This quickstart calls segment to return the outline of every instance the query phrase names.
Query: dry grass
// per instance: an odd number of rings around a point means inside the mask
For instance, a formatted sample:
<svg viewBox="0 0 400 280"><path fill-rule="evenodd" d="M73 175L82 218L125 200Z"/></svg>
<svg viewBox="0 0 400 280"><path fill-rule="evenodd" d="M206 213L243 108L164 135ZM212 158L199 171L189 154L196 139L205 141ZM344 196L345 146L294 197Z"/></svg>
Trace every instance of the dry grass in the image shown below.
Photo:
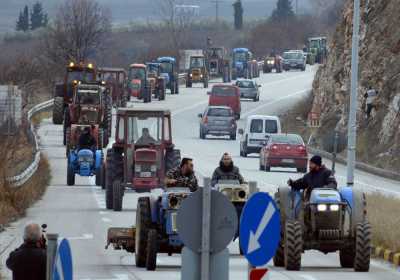
<svg viewBox="0 0 400 280"><path fill-rule="evenodd" d="M373 194L367 194L367 200L368 218L372 226L373 234L373 244L376 246L382 246L395 252L400 252L400 226L400 201L399 199L383 195L378 193Z"/></svg>

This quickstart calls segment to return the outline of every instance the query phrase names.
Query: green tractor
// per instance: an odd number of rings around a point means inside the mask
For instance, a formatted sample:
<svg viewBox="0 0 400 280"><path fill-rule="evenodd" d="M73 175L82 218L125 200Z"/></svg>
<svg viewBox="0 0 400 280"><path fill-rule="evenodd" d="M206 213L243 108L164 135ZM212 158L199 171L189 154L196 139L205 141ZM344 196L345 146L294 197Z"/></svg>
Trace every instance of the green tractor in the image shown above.
<svg viewBox="0 0 400 280"><path fill-rule="evenodd" d="M322 64L326 61L327 53L327 38L325 37L314 37L308 39L308 51L307 62L310 64L314 64L311 62Z"/></svg>

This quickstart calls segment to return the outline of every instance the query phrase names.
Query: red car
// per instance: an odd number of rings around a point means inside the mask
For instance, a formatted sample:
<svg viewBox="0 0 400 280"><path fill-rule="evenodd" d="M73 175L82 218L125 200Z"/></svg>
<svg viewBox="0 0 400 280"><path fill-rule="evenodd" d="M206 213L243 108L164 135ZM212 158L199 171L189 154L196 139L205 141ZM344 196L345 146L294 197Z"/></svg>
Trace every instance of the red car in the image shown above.
<svg viewBox="0 0 400 280"><path fill-rule="evenodd" d="M211 92L208 92L209 96L209 106L225 106L230 107L233 111L236 117L236 119L240 119L241 110L240 91L238 87L234 85L227 85L219 84L213 86Z"/></svg>
<svg viewBox="0 0 400 280"><path fill-rule="evenodd" d="M308 155L306 147L301 136L294 134L272 134L269 138L266 144L260 151L260 162L259 166L260 170L270 171L270 167L287 167L296 168L298 172L306 173L307 171Z"/></svg>

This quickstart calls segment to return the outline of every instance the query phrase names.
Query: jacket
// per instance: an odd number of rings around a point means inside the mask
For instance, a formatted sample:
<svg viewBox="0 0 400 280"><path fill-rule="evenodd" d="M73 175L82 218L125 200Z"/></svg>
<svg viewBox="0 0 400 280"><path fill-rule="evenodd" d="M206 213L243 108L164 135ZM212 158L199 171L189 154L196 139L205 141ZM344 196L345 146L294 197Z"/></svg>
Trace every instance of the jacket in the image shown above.
<svg viewBox="0 0 400 280"><path fill-rule="evenodd" d="M301 178L297 180L292 182L291 187L298 190L304 189L308 189L310 191L314 189L315 188L322 188L324 187L335 188L337 187L337 183L335 178L331 170L327 169L324 165L316 172L310 172L305 175Z"/></svg>
<svg viewBox="0 0 400 280"><path fill-rule="evenodd" d="M218 185L218 181L223 180L238 180L240 184L243 184L244 183L244 179L240 173L239 168L235 166L233 166L231 170L232 171L225 171L220 167L216 168L212 176L211 182L211 186L214 187L217 183Z"/></svg>

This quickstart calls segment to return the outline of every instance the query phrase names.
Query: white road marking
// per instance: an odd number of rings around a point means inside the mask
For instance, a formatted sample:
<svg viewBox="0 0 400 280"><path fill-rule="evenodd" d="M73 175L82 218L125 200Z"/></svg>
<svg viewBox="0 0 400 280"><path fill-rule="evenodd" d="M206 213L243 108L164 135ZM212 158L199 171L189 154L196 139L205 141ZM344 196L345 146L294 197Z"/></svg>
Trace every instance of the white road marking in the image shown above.
<svg viewBox="0 0 400 280"><path fill-rule="evenodd" d="M92 234L86 233L88 234L83 234L82 236L76 237L69 237L66 239L71 240L87 240L94 239L94 235Z"/></svg>
<svg viewBox="0 0 400 280"><path fill-rule="evenodd" d="M108 218L104 217L102 218L101 218L103 222L109 223L113 221L112 220Z"/></svg>
<svg viewBox="0 0 400 280"><path fill-rule="evenodd" d="M318 280L314 277L310 275L302 274L298 276L300 276L300 277L306 280Z"/></svg>

